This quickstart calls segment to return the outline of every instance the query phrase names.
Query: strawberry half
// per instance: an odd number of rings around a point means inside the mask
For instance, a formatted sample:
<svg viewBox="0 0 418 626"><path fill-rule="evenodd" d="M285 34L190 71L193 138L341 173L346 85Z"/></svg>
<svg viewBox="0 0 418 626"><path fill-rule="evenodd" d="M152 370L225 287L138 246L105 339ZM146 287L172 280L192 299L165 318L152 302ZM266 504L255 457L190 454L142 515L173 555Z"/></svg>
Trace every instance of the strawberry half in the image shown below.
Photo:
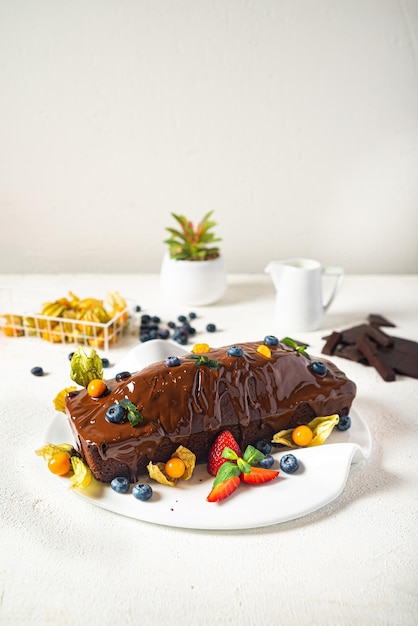
<svg viewBox="0 0 418 626"><path fill-rule="evenodd" d="M230 431L224 429L217 437L209 450L207 467L208 471L212 476L216 476L220 466L228 459L222 458L222 453L225 447L230 447L240 458L242 454L239 446L237 442Z"/></svg>
<svg viewBox="0 0 418 626"><path fill-rule="evenodd" d="M224 481L220 482L213 487L211 491L207 497L207 502L216 502L224 499L230 495L236 490L240 483L240 476L236 475L232 476Z"/></svg>
<svg viewBox="0 0 418 626"><path fill-rule="evenodd" d="M270 469L266 469L252 465L250 473L246 473L242 472L240 475L242 482L253 485L260 484L271 481L277 477L280 471Z"/></svg>

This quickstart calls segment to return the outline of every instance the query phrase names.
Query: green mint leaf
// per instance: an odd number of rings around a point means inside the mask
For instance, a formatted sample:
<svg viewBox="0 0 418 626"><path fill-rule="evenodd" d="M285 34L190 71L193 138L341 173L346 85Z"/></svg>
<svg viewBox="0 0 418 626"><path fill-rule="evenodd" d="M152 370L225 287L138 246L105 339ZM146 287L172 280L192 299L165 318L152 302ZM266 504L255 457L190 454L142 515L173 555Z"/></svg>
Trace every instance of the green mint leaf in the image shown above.
<svg viewBox="0 0 418 626"><path fill-rule="evenodd" d="M194 355L190 355L185 358L191 359L195 361L195 365L198 366L205 365L209 367L209 369L214 370L219 369L219 362L215 360L210 360L207 356L203 355L198 356Z"/></svg>
<svg viewBox="0 0 418 626"><path fill-rule="evenodd" d="M305 345L300 345L293 339L289 337L286 337L282 339L282 343L291 348L297 352L301 354L307 358L310 359L310 357L306 350L307 346Z"/></svg>
<svg viewBox="0 0 418 626"><path fill-rule="evenodd" d="M292 348L296 350L298 346L297 342L291 338L290 337L286 337L282 339L282 343L283 343L287 346Z"/></svg>
<svg viewBox="0 0 418 626"><path fill-rule="evenodd" d="M224 458L237 461L236 460L239 458L238 456L232 449L227 446L223 449L221 456Z"/></svg>
<svg viewBox="0 0 418 626"><path fill-rule="evenodd" d="M244 473L250 473L251 471L251 465L241 458L238 458L237 463L238 468Z"/></svg>
<svg viewBox="0 0 418 626"><path fill-rule="evenodd" d="M258 464L265 456L263 453L254 447L250 445L249 444L245 450L243 458L248 464L253 466Z"/></svg>
<svg viewBox="0 0 418 626"><path fill-rule="evenodd" d="M237 476L242 472L239 468L236 463L231 462L227 461L220 466L213 484L213 487L222 482L233 476Z"/></svg>
<svg viewBox="0 0 418 626"><path fill-rule="evenodd" d="M144 420L142 415L134 403L127 399L124 399L119 403L123 408L127 409L127 416L129 421L132 426L136 426Z"/></svg>
<svg viewBox="0 0 418 626"><path fill-rule="evenodd" d="M297 347L296 351L304 356L309 359L310 359L310 355L308 354L306 350L307 346L306 345L302 345Z"/></svg>

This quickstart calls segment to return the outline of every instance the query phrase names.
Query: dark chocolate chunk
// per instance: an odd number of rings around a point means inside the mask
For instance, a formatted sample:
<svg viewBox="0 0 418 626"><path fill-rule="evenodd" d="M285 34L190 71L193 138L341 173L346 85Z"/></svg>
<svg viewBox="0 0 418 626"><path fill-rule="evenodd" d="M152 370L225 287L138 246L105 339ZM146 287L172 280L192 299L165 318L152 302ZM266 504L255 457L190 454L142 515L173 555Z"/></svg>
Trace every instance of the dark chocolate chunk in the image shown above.
<svg viewBox="0 0 418 626"><path fill-rule="evenodd" d="M332 355L334 352L337 346L340 342L341 340L341 336L342 336L340 332L335 331L331 333L331 334L327 339L325 344L322 350L322 353L328 355Z"/></svg>
<svg viewBox="0 0 418 626"><path fill-rule="evenodd" d="M388 320L384 317L378 314L369 314L368 319L369 323L378 326L395 327L395 324Z"/></svg>
<svg viewBox="0 0 418 626"><path fill-rule="evenodd" d="M385 333L377 327L370 325L366 330L366 334L372 339L379 345L385 347L389 347L387 346L393 345L394 341L393 338Z"/></svg>
<svg viewBox="0 0 418 626"><path fill-rule="evenodd" d="M367 330L370 326L367 324L362 324L357 326L356 326L343 330L341 339L342 343L351 344L355 344L358 339L363 336L367 334Z"/></svg>
<svg viewBox="0 0 418 626"><path fill-rule="evenodd" d="M361 353L355 345L341 345L338 349L334 354L355 362L358 362L363 364L367 364L367 360L365 356Z"/></svg>
<svg viewBox="0 0 418 626"><path fill-rule="evenodd" d="M382 378L387 382L394 381L396 377L394 370L382 359L378 349L368 337L364 336L357 339L356 345L358 349L366 358L369 364L373 366Z"/></svg>
<svg viewBox="0 0 418 626"><path fill-rule="evenodd" d="M323 338L326 342L323 350L323 354L330 354L375 367L385 380L394 380L395 373L418 379L418 342L402 338L390 336L385 333L375 324L363 323L339 332L335 331L328 336ZM387 327L395 325L381 317L371 313L368 319L383 322ZM367 342L361 341L363 338Z"/></svg>

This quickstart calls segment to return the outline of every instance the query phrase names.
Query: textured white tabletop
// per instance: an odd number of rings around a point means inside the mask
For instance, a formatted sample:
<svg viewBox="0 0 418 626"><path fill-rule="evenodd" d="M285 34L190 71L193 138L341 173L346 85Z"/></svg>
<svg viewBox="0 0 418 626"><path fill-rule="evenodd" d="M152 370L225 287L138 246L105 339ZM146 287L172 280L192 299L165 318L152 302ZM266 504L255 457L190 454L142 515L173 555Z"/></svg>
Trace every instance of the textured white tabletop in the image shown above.
<svg viewBox="0 0 418 626"><path fill-rule="evenodd" d="M418 623L418 380L399 376L395 382L385 383L374 369L339 358L333 359L359 387L354 406L368 424L374 443L369 461L352 466L343 494L316 512L288 522L259 529L232 531L187 530L143 522L102 510L63 488L33 451L45 442L44 433L56 414L51 402L57 391L68 384L68 345L54 345L36 338L5 338L0 332L0 511L0 624L90 625L101 624L156 626L194 624L204 625L321 624L414 625ZM381 313L397 325L386 333L418 341L418 276L348 276L320 331L298 334L297 339L308 342L311 354L320 355L326 333L366 321L368 313ZM273 318L274 293L269 277L262 275L229 276L227 296L218 304L197 309L196 339L218 346L235 342L261 339L267 334L278 334ZM32 295L31 288L64 296L70 289L82 296L100 296L108 290L116 290L145 311L168 321L191 309L172 305L161 298L157 275L0 276L0 285ZM133 330L106 354L112 363L120 360L139 340ZM29 372L34 365L42 365L47 375L37 378ZM205 327L210 322L217 324L217 333L207 333Z"/></svg>

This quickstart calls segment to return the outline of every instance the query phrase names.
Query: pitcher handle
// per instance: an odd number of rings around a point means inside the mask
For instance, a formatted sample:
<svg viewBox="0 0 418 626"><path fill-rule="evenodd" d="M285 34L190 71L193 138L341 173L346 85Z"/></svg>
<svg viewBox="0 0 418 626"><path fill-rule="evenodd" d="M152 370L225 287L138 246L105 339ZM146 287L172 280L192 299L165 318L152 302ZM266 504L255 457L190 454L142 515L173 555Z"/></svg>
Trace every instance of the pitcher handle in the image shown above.
<svg viewBox="0 0 418 626"><path fill-rule="evenodd" d="M327 303L324 306L324 311L328 311L327 310L331 304L340 288L344 277L344 269L341 267L324 267L322 271L322 275L333 275L337 278L333 289Z"/></svg>

